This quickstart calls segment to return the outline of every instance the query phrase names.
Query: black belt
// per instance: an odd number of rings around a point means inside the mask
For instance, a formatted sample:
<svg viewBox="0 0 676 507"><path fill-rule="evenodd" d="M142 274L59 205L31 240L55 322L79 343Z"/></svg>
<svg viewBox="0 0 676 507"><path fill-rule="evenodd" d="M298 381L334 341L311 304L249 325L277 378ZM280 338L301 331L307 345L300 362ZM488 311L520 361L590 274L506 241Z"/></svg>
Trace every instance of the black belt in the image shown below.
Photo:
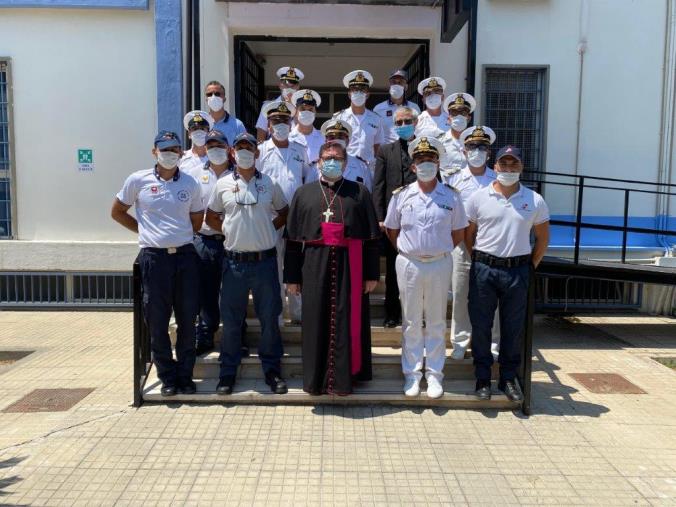
<svg viewBox="0 0 676 507"><path fill-rule="evenodd" d="M520 256L508 257L499 257L479 251L475 250L472 253L472 259L475 261L480 262L489 266L504 267L510 268L522 266L531 263L531 255L529 254Z"/></svg>
<svg viewBox="0 0 676 507"><path fill-rule="evenodd" d="M224 254L226 258L239 262L252 262L259 261L273 257L277 255L276 246L267 250L255 252L240 252L225 250Z"/></svg>
<svg viewBox="0 0 676 507"><path fill-rule="evenodd" d="M152 247L147 247L143 248L144 251L148 251L158 253L166 253L170 254L183 253L190 251L195 251L193 243L189 243L178 247L158 248Z"/></svg>
<svg viewBox="0 0 676 507"><path fill-rule="evenodd" d="M211 235L200 233L199 232L196 234L203 238L222 242L225 240L225 236L221 234L215 234Z"/></svg>

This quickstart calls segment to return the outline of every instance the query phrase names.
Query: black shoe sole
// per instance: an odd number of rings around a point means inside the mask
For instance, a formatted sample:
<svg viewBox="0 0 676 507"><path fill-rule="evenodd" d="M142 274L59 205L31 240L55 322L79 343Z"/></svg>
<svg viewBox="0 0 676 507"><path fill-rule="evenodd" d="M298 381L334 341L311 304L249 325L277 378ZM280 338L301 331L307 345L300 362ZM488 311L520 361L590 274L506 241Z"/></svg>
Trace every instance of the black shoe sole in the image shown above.
<svg viewBox="0 0 676 507"><path fill-rule="evenodd" d="M164 397L171 397L176 395L177 393L177 391L175 389L174 391L164 392L166 391L161 391L161 396Z"/></svg>

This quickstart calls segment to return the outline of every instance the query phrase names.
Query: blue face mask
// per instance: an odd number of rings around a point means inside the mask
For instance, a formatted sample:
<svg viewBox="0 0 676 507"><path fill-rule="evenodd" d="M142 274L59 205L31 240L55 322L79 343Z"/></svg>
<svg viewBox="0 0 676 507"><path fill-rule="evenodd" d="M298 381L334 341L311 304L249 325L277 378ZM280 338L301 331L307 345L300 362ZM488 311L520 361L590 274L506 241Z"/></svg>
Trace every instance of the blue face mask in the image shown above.
<svg viewBox="0 0 676 507"><path fill-rule="evenodd" d="M414 125L410 124L406 125L395 126L394 130L399 137L404 140L408 140L413 137L415 129Z"/></svg>
<svg viewBox="0 0 676 507"><path fill-rule="evenodd" d="M321 171L322 176L328 179L333 180L338 179L342 174L342 163L335 159L327 159L322 162Z"/></svg>

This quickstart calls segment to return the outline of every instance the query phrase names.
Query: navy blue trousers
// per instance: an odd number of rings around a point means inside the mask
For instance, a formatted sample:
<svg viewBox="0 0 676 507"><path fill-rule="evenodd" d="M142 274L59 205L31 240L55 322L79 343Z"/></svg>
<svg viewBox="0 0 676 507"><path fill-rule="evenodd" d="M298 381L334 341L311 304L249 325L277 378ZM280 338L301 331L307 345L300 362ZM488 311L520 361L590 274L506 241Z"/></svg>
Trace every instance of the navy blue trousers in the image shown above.
<svg viewBox="0 0 676 507"><path fill-rule="evenodd" d="M198 312L199 290L199 258L193 246L190 245L171 255L165 251L150 249L142 249L139 258L143 289L143 305L145 316L151 339L151 349L152 359L156 367L158 376L164 385L179 386L191 379L195 360L195 319ZM173 359L168 330L172 309L177 323L176 360Z"/></svg>
<svg viewBox="0 0 676 507"><path fill-rule="evenodd" d="M213 345L213 336L219 327L220 319L219 302L224 254L224 248L222 239L217 240L207 236L196 235L194 241L195 248L200 259L199 265L200 277L199 313L196 328L196 343Z"/></svg>
<svg viewBox="0 0 676 507"><path fill-rule="evenodd" d="M261 325L261 335L258 346L258 355L265 373L273 371L281 373L281 360L283 348L278 318L282 310L281 292L276 258L272 257L261 261L251 262L239 262L224 258L221 288L221 314L223 322L223 334L220 350L220 376L235 375L241 360L242 328L242 316L246 314L249 292L252 292L255 311Z"/></svg>
<svg viewBox="0 0 676 507"><path fill-rule="evenodd" d="M527 265L511 268L490 266L473 260L470 273L468 308L472 329L471 345L476 379L480 381L490 381L493 358L491 351L491 331L496 308L499 306L501 341L498 361L500 365L500 381L511 381L515 379L521 360L521 352L527 307L528 287L531 266Z"/></svg>

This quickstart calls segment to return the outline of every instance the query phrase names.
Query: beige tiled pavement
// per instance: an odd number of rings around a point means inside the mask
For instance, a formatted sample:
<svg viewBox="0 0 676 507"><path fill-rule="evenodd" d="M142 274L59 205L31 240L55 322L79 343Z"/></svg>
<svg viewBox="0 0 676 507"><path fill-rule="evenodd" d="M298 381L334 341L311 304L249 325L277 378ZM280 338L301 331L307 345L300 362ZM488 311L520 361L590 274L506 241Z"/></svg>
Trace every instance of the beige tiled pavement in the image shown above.
<svg viewBox="0 0 676 507"><path fill-rule="evenodd" d="M0 350L36 350L33 354L9 366L0 365L0 505L312 505L321 504L362 505L500 505L523 504L588 505L676 505L676 373L652 360L656 356L676 356L676 320L642 316L599 316L562 319L538 317L535 338L533 415L527 419L518 413L488 410L480 411L380 406L343 407L317 406L146 405L139 409L131 408L132 318L130 313L90 312L0 312ZM36 388L94 388L93 392L67 412L7 414L1 410ZM575 381L569 373L600 373L619 373L648 393L639 395L593 394Z"/></svg>

